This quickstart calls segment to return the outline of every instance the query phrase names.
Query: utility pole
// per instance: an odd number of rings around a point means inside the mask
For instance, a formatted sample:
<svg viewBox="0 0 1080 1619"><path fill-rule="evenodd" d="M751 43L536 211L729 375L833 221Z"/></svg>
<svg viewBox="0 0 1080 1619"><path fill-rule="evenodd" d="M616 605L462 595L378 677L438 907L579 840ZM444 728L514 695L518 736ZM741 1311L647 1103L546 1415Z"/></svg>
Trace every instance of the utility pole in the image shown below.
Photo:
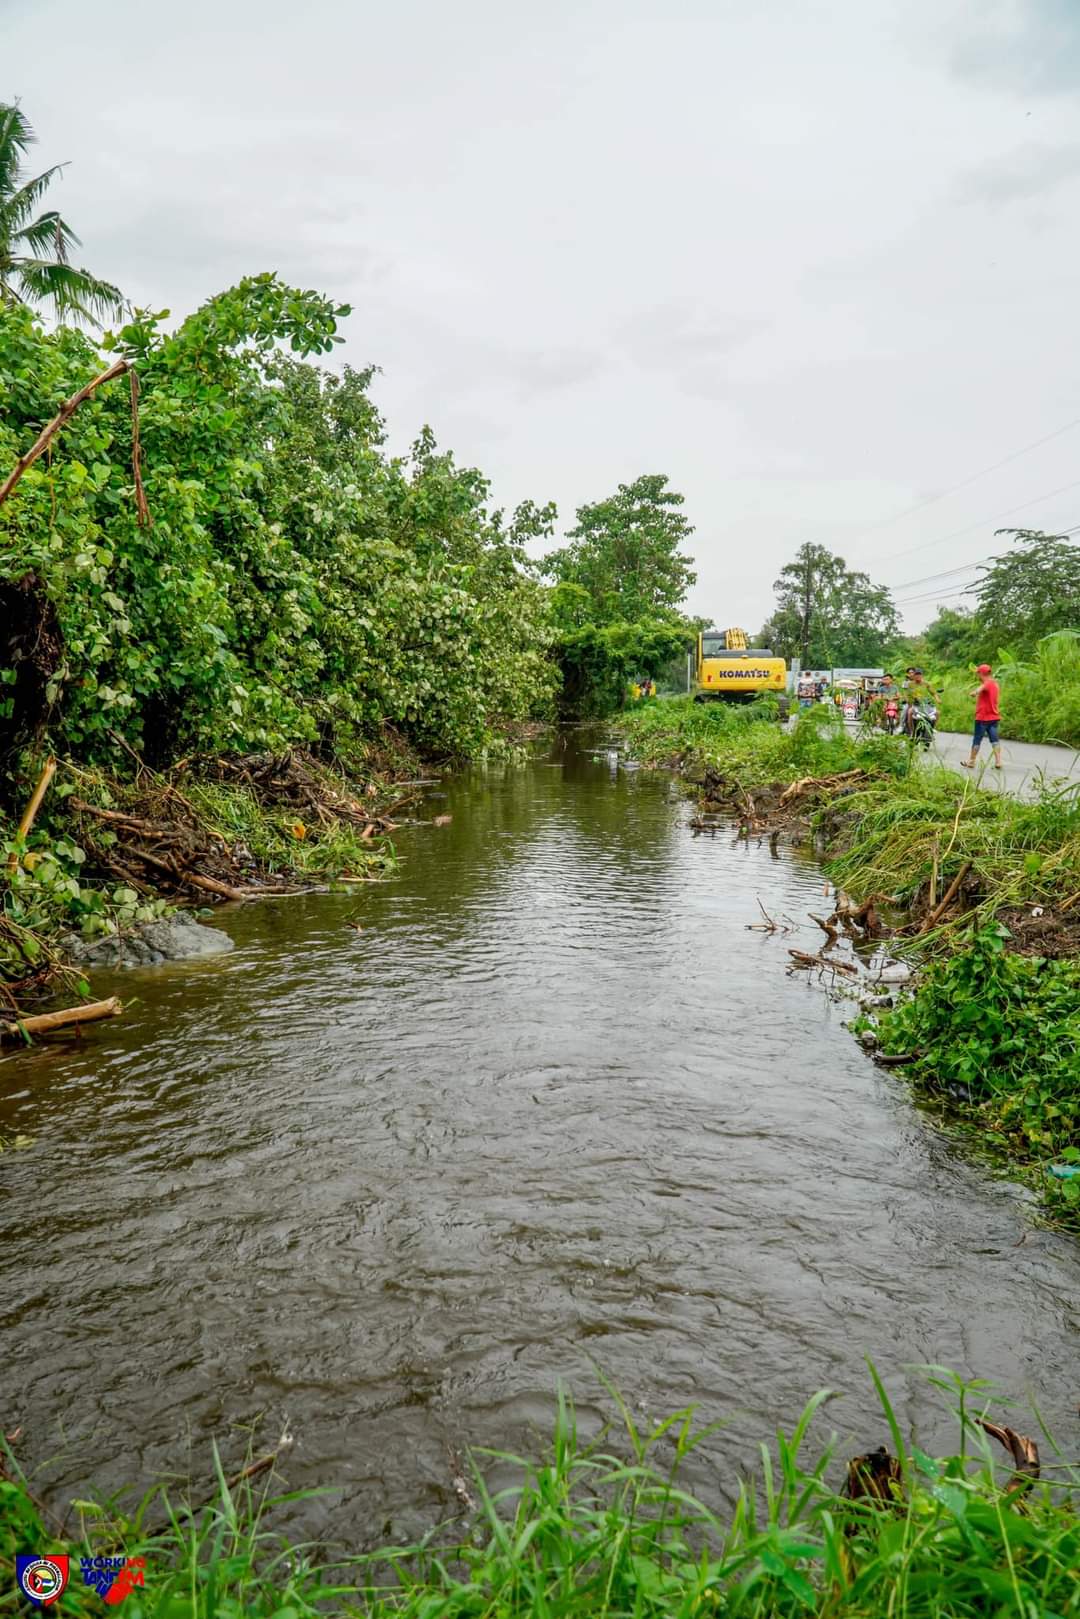
<svg viewBox="0 0 1080 1619"><path fill-rule="evenodd" d="M801 632L801 659L803 667L809 667L810 663L809 652L812 599L813 568L809 547L805 548Z"/></svg>

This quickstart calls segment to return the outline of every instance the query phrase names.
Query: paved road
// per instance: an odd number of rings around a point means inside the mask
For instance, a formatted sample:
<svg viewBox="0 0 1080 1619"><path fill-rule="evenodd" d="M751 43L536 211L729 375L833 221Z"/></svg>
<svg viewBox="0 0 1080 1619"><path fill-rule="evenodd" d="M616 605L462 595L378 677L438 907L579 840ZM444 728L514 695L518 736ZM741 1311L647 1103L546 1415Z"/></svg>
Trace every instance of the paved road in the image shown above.
<svg viewBox="0 0 1080 1619"><path fill-rule="evenodd" d="M999 771L993 767L991 749L984 743L980 752L980 762L972 774L982 787L1029 797L1037 792L1041 783L1069 780L1080 789L1080 752L1070 749L1005 740L1002 744L1003 768ZM970 757L970 734L939 733L935 739L934 752L941 762L966 775L960 762Z"/></svg>

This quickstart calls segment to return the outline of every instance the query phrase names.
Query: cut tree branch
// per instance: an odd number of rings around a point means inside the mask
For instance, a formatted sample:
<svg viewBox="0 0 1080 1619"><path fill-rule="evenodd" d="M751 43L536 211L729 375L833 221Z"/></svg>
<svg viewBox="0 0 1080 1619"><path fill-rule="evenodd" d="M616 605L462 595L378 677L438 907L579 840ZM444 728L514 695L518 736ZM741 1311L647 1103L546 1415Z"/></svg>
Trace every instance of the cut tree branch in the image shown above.
<svg viewBox="0 0 1080 1619"><path fill-rule="evenodd" d="M0 505L8 498L24 474L44 452L58 432L64 427L79 406L89 398L103 384L129 371L130 361L122 359L113 364L110 368L93 379L64 403L55 417L48 423L30 448L16 463L12 471L0 487Z"/></svg>

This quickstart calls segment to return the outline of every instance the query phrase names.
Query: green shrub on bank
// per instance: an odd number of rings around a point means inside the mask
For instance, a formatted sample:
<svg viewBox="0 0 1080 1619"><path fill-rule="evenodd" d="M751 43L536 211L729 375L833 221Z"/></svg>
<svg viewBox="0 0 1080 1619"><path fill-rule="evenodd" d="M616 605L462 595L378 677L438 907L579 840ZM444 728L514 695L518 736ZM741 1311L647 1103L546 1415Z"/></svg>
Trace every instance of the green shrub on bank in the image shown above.
<svg viewBox="0 0 1080 1619"><path fill-rule="evenodd" d="M552 1448L542 1465L501 1457L519 1473L517 1483L492 1495L479 1474L462 1482L476 1497L467 1524L432 1534L423 1544L330 1561L324 1549L291 1545L271 1528L274 1511L293 1498L247 1479L230 1486L216 1457L218 1487L211 1504L190 1511L155 1490L128 1519L115 1509L80 1509L85 1541L64 1546L17 1479L0 1483L0 1560L13 1590L13 1556L22 1549L69 1551L73 1570L62 1611L84 1614L101 1601L82 1587L77 1557L102 1550L145 1558L145 1582L123 1602L130 1619L214 1619L364 1615L376 1619L671 1619L713 1614L739 1619L873 1619L888 1613L910 1619L986 1619L990 1615L1062 1615L1076 1611L1080 1524L1060 1489L1080 1487L1080 1473L1067 1465L1055 1469L1058 1491L1038 1483L1019 1499L976 1418L985 1407L985 1389L934 1371L931 1380L953 1396L960 1427L957 1453L938 1460L905 1445L883 1389L881 1431L898 1459L895 1483L884 1485L882 1496L846 1497L832 1440L813 1448L809 1435L828 1394L810 1399L793 1431L762 1447L760 1479L738 1484L732 1509L711 1508L681 1487L679 1468L711 1430L695 1427L692 1408L643 1429L622 1406L623 1442L583 1443L569 1402L561 1397Z"/></svg>
<svg viewBox="0 0 1080 1619"><path fill-rule="evenodd" d="M929 965L921 977L916 993L879 1019L879 1034L884 1052L912 1057L911 1078L976 1110L989 1143L1007 1147L1015 1157L1040 1162L1059 1155L1065 1162L1080 1161L1080 959L1048 960L1005 952L1007 929L991 926L982 928L958 954ZM1061 1200L1080 1205L1080 1179L1061 1183Z"/></svg>
<svg viewBox="0 0 1080 1619"><path fill-rule="evenodd" d="M781 727L776 702L768 697L752 704L698 703L687 697L648 705L620 717L619 728L637 758L649 764L673 764L711 770L749 787L790 781L806 776L830 775L857 768L889 775L907 771L911 751L894 738L852 735L831 705L801 711L792 727Z"/></svg>
<svg viewBox="0 0 1080 1619"><path fill-rule="evenodd" d="M522 544L548 521L528 503L508 522L490 509L487 483L421 434L407 459L385 453L383 424L367 393L371 373L328 374L281 353L282 342L299 355L328 351L346 309L266 275L246 279L167 332L163 315L142 313L103 346L132 360L138 375L143 478L152 524L140 526L133 491L132 410L127 376L109 382L79 409L0 509L0 755L7 755L46 725L52 746L80 760L121 761L116 732L157 765L194 751L247 751L301 741L348 754L388 720L428 754L463 755L483 751L500 721L518 721L549 706L555 681L545 591L527 570ZM108 363L86 335L64 328L48 333L20 306L0 304L0 477L33 442L43 422Z"/></svg>

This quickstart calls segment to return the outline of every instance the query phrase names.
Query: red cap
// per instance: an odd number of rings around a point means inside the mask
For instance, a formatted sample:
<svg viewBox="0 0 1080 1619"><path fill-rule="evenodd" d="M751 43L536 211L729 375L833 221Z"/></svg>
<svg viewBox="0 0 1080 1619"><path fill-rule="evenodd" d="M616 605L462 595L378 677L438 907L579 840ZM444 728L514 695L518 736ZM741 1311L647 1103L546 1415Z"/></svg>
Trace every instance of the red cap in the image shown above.
<svg viewBox="0 0 1080 1619"><path fill-rule="evenodd" d="M980 675L992 673L991 666L985 663L978 666L977 671Z"/></svg>

